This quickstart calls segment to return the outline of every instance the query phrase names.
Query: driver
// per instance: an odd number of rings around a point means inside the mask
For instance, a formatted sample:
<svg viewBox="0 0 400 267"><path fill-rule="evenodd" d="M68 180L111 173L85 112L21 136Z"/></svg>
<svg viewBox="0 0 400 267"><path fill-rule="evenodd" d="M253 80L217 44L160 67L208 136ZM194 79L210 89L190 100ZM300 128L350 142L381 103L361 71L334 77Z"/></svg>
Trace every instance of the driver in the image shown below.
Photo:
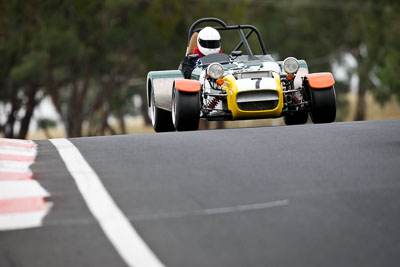
<svg viewBox="0 0 400 267"><path fill-rule="evenodd" d="M198 35L197 41L197 45L194 49L193 53L198 54L200 59L201 58L205 56L216 53L222 53L221 46L221 38L219 32L215 29L211 27L206 27L200 31Z"/></svg>
<svg viewBox="0 0 400 267"><path fill-rule="evenodd" d="M197 39L197 46L194 48L193 53L198 55L197 63L199 63L203 57L211 54L218 53L222 53L221 46L221 37L218 31L211 27L204 27L199 33ZM191 79L191 74L196 64L195 59L190 59L187 55L182 62L182 71L185 79Z"/></svg>

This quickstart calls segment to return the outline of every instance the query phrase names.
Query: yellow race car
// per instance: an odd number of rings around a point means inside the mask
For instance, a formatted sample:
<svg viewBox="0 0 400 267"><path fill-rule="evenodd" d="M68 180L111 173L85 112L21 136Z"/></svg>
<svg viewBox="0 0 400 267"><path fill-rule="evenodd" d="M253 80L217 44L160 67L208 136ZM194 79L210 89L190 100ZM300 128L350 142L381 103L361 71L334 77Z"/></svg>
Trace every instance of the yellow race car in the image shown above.
<svg viewBox="0 0 400 267"><path fill-rule="evenodd" d="M149 72L147 79L147 96L153 127L156 132L197 130L200 119L211 120L236 120L273 118L282 117L287 125L307 123L309 113L313 123L329 123L334 121L336 116L336 99L334 86L335 82L332 73L319 73L309 74L306 62L290 56L283 61L276 61L267 53L259 31L252 25L239 25L229 26L219 18L202 18L193 23L189 30L186 57L195 60L199 57L192 53L197 34L203 27L197 27L203 23L212 22L219 25L212 27L220 32L225 31L237 32L240 38L239 42L230 54L216 53L205 56L198 61L190 75L189 79L185 79L181 69L175 70ZM262 53L256 56L248 41L254 33Z"/></svg>

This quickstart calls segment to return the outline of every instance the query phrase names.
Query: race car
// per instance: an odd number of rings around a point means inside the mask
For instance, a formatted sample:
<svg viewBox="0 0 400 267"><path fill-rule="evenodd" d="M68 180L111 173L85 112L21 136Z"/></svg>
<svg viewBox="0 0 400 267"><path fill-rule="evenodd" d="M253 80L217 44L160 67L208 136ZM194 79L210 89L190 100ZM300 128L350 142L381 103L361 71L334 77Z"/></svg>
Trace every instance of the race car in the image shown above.
<svg viewBox="0 0 400 267"><path fill-rule="evenodd" d="M198 33L202 28L198 24L211 23L218 26L211 26L219 32L228 31L237 32L240 38L239 42L229 54L223 53L216 53L205 56L198 61L191 74L190 79L185 79L181 70L152 71L147 74L147 99L153 127L156 132L197 130L200 119L211 120L240 120L274 118L282 117L286 125L306 124L309 113L313 123L329 123L334 121L336 117L336 98L334 86L335 82L333 75L327 72L309 74L306 61L290 57L282 61L276 61L268 54L258 29L251 25L237 25L229 26L219 18L202 18L193 23L189 29L186 56L197 60L198 55L192 53L196 42ZM255 55L249 41L254 34L259 46L260 54Z"/></svg>

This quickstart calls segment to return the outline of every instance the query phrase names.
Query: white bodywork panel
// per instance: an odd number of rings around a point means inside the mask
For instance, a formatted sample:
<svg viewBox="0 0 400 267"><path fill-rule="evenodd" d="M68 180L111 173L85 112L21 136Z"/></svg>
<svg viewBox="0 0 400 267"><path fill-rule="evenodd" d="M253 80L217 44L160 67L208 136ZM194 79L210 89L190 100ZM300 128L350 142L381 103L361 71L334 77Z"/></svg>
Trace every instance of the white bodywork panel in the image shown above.
<svg viewBox="0 0 400 267"><path fill-rule="evenodd" d="M276 62L266 61L268 62L263 62L263 65L262 70L268 71L272 71L277 73L281 73L279 72L281 71L279 66Z"/></svg>
<svg viewBox="0 0 400 267"><path fill-rule="evenodd" d="M155 101L157 107L171 111L172 90L173 83L176 78L162 78L158 79L154 79L153 82L153 86Z"/></svg>
<svg viewBox="0 0 400 267"><path fill-rule="evenodd" d="M296 76L294 80L294 88L301 88L302 86L302 80L303 82L302 78L306 76L308 74L308 70L305 68L299 68L298 73L297 71Z"/></svg>

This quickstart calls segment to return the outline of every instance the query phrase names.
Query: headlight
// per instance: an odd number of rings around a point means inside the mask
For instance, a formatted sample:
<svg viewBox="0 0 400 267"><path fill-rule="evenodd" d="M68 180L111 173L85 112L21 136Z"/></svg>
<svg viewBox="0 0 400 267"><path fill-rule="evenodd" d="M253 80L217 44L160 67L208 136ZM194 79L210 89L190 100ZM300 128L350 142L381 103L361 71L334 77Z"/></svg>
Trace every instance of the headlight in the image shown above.
<svg viewBox="0 0 400 267"><path fill-rule="evenodd" d="M210 77L214 79L217 79L222 77L224 73L224 69L222 65L218 63L213 63L209 65L207 69L207 72Z"/></svg>
<svg viewBox="0 0 400 267"><path fill-rule="evenodd" d="M290 74L296 73L299 68L299 64L296 58L292 57L289 57L285 59L283 63L283 70L287 73L292 73Z"/></svg>

